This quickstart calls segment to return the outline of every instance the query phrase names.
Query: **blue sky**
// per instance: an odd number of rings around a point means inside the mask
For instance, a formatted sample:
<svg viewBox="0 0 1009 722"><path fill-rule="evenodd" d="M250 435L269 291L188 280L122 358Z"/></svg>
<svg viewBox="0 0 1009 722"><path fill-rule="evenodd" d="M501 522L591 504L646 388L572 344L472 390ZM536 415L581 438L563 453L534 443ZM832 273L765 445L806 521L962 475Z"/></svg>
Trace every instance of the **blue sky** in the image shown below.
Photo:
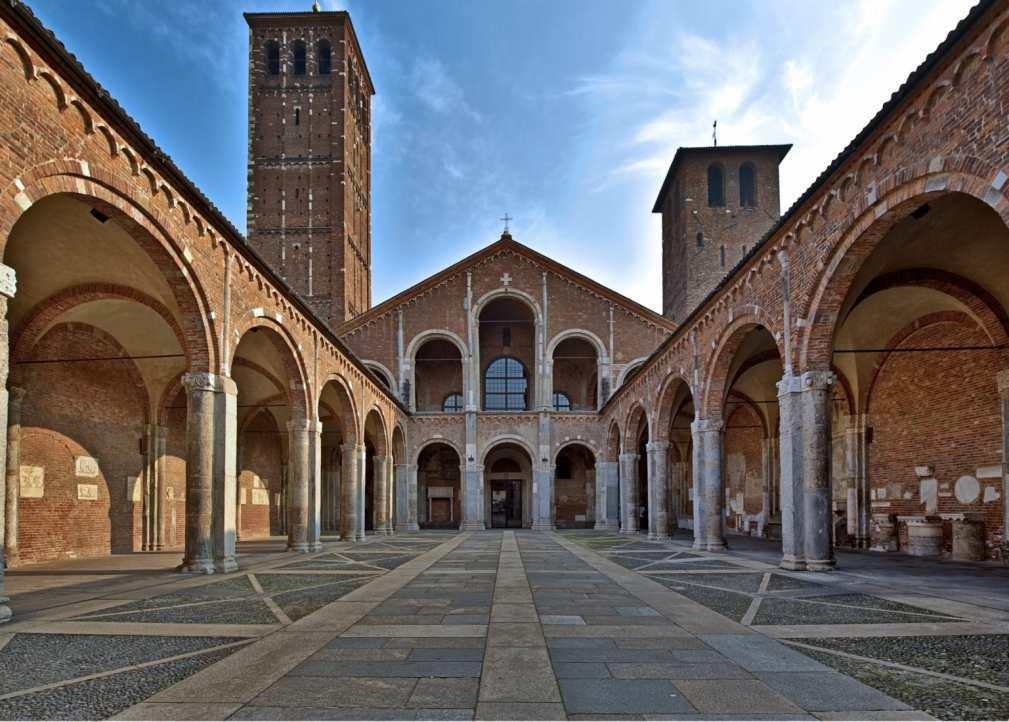
<svg viewBox="0 0 1009 722"><path fill-rule="evenodd" d="M653 308L661 309L659 220L649 212L676 146L709 144L712 119L717 118L722 144L791 142L796 145L782 166L782 210L788 207L970 8L966 0L847 0L843 2L712 2L561 0L325 0L324 9L349 9L375 83L373 154L374 295L376 303L497 239L505 211L513 215L512 234L519 240ZM102 0L27 0L35 12L238 228L245 230L248 34L242 11L309 10L312 1Z"/></svg>

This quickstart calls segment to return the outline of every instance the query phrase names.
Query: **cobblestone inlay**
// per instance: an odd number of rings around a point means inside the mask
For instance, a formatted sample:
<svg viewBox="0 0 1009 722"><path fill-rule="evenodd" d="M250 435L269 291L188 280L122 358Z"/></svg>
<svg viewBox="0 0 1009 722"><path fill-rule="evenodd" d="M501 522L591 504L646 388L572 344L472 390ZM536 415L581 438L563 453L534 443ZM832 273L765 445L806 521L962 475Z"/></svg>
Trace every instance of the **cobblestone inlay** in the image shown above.
<svg viewBox="0 0 1009 722"><path fill-rule="evenodd" d="M868 661L854 659L806 648L802 652L829 666L939 719L956 720L1009 720L1009 692L1001 692L913 671L897 669ZM894 638L856 640L862 642L873 642L880 645L893 643ZM960 674L978 674L969 661ZM908 642L914 644L923 637L900 639L906 652ZM862 651L878 655L883 658L891 656L870 648ZM816 640L816 644L822 644L824 640ZM987 676L986 671L981 671L982 676Z"/></svg>
<svg viewBox="0 0 1009 722"><path fill-rule="evenodd" d="M318 556L338 561L318 563L313 557L298 554L271 560L251 570L204 582L188 575L172 575L147 598L133 600L74 617L68 623L39 621L12 636L0 650L0 719L96 719L115 715L225 658L251 642L248 630L237 636L220 636L221 627L212 627L219 634L201 634L204 625L271 625L264 630L282 627L341 598L453 538L451 534L433 537L397 539L394 543L368 541L353 546L341 545ZM164 627L154 634L135 633L133 628L121 634L95 634L85 631L92 626L143 621L145 630L164 624L185 624L193 633L182 632L180 627ZM294 566L304 563L323 567L302 572ZM441 660L415 659L412 664L438 664ZM76 632L63 634L65 626Z"/></svg>

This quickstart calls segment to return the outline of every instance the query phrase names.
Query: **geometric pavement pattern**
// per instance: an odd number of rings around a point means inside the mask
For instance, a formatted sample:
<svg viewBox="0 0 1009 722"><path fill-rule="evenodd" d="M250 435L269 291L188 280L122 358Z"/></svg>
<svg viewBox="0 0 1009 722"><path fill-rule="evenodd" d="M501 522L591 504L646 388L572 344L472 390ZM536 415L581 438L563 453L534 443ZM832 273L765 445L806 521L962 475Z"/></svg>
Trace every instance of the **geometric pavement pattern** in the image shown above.
<svg viewBox="0 0 1009 722"><path fill-rule="evenodd" d="M839 582L840 574L792 573L725 553L690 550L690 538L682 532L667 544L605 532L573 531L563 536L732 620L773 636L786 635L781 641L817 661L940 719L1009 719L1009 634L968 634L972 621L954 613L895 601L864 590L864 585Z"/></svg>
<svg viewBox="0 0 1009 722"><path fill-rule="evenodd" d="M425 534L370 538L362 544L327 544L327 551L310 555L299 554L296 561L280 560L249 571L200 579L180 575L180 584L170 591L107 606L78 615L55 627L63 633L29 631L0 636L0 719L99 719L114 715L235 652L258 636L289 624L321 608L444 542L450 536Z"/></svg>

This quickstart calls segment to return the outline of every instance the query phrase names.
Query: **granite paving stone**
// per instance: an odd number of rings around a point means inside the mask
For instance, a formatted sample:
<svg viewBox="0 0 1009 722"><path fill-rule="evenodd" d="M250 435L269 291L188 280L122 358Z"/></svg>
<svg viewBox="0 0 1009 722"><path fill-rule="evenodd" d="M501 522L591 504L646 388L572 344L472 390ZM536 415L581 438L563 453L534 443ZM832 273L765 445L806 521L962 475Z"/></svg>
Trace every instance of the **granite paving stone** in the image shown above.
<svg viewBox="0 0 1009 722"><path fill-rule="evenodd" d="M696 710L688 701L668 680L564 679L559 682L565 708L570 713L612 714L631 713L661 713L692 712Z"/></svg>
<svg viewBox="0 0 1009 722"><path fill-rule="evenodd" d="M757 672L756 676L770 687L794 702L806 711L855 710L902 710L911 709L908 705L845 675L834 672Z"/></svg>

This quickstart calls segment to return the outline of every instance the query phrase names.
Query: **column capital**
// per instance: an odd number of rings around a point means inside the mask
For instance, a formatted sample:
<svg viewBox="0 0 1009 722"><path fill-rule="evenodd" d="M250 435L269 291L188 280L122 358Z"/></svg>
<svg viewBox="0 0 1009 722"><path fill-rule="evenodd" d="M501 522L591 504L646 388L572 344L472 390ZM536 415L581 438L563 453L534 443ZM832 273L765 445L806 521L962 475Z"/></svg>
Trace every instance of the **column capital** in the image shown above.
<svg viewBox="0 0 1009 722"><path fill-rule="evenodd" d="M1004 399L1009 399L1009 369L1004 369L997 372L996 377L1000 397Z"/></svg>
<svg viewBox="0 0 1009 722"><path fill-rule="evenodd" d="M228 376L206 372L187 372L181 378L182 383L188 392L200 391L222 393L237 396L237 384Z"/></svg>
<svg viewBox="0 0 1009 722"><path fill-rule="evenodd" d="M292 419L287 422L287 429L292 432L297 432L299 431L306 432L314 430L315 423L308 419Z"/></svg>
<svg viewBox="0 0 1009 722"><path fill-rule="evenodd" d="M671 444L668 440L659 440L657 441L651 441L646 444L646 450L650 452L662 452L666 451L670 448Z"/></svg>
<svg viewBox="0 0 1009 722"><path fill-rule="evenodd" d="M358 444L354 442L346 442L340 445L341 452L344 454L353 454L357 453L358 447L364 448L364 444Z"/></svg>
<svg viewBox="0 0 1009 722"><path fill-rule="evenodd" d="M779 398L795 393L799 393L802 389L801 382L801 378L797 375L786 372L785 375L776 383Z"/></svg>
<svg viewBox="0 0 1009 722"><path fill-rule="evenodd" d="M801 387L803 391L822 390L828 390L836 381L836 376L830 371L822 371L813 370L802 373L801 378Z"/></svg>
<svg viewBox="0 0 1009 722"><path fill-rule="evenodd" d="M692 433L698 433L719 432L723 430L724 426L724 422L721 418L715 417L698 418L691 422L691 427Z"/></svg>
<svg viewBox="0 0 1009 722"><path fill-rule="evenodd" d="M620 461L632 461L630 460L636 461L640 458L640 454L636 453L631 453L622 453L618 456Z"/></svg>

